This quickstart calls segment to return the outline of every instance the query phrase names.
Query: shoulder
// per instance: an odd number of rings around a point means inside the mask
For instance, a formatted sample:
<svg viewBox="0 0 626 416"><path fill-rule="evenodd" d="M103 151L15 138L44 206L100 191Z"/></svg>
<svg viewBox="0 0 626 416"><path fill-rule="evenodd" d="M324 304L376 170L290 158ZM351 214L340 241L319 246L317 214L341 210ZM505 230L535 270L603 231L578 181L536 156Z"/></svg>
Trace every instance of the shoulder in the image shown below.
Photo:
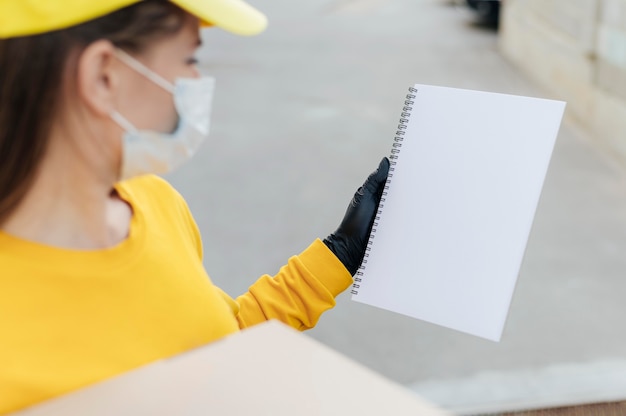
<svg viewBox="0 0 626 416"><path fill-rule="evenodd" d="M130 202L134 209L139 209L145 217L153 223L162 224L181 230L185 230L186 235L192 239L200 257L202 257L202 246L200 234L196 223L186 202L180 193L170 184L166 180L154 175L145 175L118 183L115 188L123 198Z"/></svg>
<svg viewBox="0 0 626 416"><path fill-rule="evenodd" d="M166 180L154 175L143 175L143 176L120 182L115 187L123 199L127 200L135 209L139 208L145 213L151 213L162 219L164 217L184 217L187 222L187 217L191 215L187 204L182 195L170 184Z"/></svg>
<svg viewBox="0 0 626 416"><path fill-rule="evenodd" d="M162 178L155 175L144 175L121 182L116 185L116 189L121 192L127 194L136 200L155 200L172 201L172 199L178 200L182 200L182 196L178 192L171 184Z"/></svg>

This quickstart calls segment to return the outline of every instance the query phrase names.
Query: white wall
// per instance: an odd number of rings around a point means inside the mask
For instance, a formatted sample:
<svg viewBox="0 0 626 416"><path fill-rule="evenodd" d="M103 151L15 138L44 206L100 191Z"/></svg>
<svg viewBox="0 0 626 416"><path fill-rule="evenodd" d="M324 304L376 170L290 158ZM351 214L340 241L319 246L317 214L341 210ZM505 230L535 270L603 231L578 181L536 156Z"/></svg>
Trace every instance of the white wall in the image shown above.
<svg viewBox="0 0 626 416"><path fill-rule="evenodd" d="M560 98L568 101L568 111L590 129L598 140L604 144L626 163L626 0L504 0L501 28L501 49L506 56Z"/></svg>

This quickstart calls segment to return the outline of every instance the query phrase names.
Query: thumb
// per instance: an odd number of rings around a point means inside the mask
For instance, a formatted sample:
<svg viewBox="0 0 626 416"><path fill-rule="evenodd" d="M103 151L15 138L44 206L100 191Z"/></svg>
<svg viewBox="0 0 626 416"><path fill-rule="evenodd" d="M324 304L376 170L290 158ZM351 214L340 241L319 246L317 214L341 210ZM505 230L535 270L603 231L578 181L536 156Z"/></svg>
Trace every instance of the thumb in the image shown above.
<svg viewBox="0 0 626 416"><path fill-rule="evenodd" d="M389 159L386 157L384 157L379 164L378 168L368 177L363 186L364 190L379 197L381 196L389 173L390 163Z"/></svg>

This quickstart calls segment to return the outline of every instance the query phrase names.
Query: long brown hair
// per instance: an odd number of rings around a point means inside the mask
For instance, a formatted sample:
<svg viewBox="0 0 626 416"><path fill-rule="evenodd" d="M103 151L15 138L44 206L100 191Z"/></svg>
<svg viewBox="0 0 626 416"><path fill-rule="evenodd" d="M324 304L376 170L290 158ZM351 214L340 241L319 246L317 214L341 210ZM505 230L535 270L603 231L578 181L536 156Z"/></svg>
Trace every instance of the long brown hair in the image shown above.
<svg viewBox="0 0 626 416"><path fill-rule="evenodd" d="M107 39L120 48L134 52L139 52L155 39L178 32L183 24L184 12L168 0L145 0L94 20L70 28L37 35L5 39L0 39L0 225L5 221L27 193L34 179L37 168L45 152L51 126L58 108L63 77L72 53L79 52L96 40Z"/></svg>

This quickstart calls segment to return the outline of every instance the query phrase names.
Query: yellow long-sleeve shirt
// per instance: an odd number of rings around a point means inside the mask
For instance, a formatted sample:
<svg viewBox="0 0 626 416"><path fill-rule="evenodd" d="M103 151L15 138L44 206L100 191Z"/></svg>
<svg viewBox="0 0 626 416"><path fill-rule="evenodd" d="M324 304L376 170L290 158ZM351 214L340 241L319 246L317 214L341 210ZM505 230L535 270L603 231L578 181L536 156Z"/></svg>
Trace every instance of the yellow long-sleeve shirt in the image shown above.
<svg viewBox="0 0 626 416"><path fill-rule="evenodd" d="M146 176L119 184L116 188L121 197L131 205L133 214L129 237L117 246L106 250L82 251L61 249L22 240L0 232L0 414L16 410L110 377L158 359L175 355L268 319L278 319L300 330L314 327L321 313L335 304L334 297L351 285L351 276L336 258L319 239L298 256L293 256L275 277L263 276L243 295L234 300L212 284L202 265L202 247L197 227L182 197L164 181L154 176Z"/></svg>

